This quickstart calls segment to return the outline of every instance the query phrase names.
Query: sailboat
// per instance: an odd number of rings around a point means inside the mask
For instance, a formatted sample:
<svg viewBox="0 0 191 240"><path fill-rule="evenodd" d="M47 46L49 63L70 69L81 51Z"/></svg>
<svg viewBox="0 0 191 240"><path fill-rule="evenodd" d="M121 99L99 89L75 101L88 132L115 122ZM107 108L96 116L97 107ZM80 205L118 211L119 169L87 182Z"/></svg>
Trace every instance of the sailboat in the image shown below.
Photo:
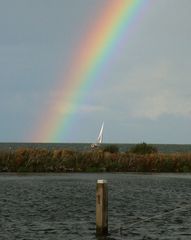
<svg viewBox="0 0 191 240"><path fill-rule="evenodd" d="M103 133L104 123L103 121L98 137L96 143L91 144L91 148L96 148L100 146L102 144L103 140Z"/></svg>

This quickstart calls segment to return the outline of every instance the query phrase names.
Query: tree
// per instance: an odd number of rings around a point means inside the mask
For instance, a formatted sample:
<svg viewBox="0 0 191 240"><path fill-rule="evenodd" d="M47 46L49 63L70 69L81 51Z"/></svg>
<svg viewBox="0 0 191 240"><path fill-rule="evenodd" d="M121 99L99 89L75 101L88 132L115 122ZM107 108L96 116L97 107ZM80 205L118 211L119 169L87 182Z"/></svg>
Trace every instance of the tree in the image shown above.
<svg viewBox="0 0 191 240"><path fill-rule="evenodd" d="M129 150L131 153L138 154L149 154L158 152L157 148L151 145L147 144L144 142L143 143L137 144Z"/></svg>

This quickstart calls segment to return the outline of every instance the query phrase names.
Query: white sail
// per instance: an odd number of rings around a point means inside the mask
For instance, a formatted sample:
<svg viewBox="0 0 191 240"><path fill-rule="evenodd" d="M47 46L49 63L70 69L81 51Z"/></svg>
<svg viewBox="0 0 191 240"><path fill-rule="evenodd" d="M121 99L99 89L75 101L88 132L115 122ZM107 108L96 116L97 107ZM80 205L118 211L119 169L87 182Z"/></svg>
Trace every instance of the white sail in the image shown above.
<svg viewBox="0 0 191 240"><path fill-rule="evenodd" d="M99 147L100 145L103 141L103 133L104 123L103 121L98 137L96 143L92 144L91 143L91 148L94 148L92 149Z"/></svg>
<svg viewBox="0 0 191 240"><path fill-rule="evenodd" d="M97 141L97 143L101 144L103 140L103 134L104 122L103 122L101 127L99 135Z"/></svg>

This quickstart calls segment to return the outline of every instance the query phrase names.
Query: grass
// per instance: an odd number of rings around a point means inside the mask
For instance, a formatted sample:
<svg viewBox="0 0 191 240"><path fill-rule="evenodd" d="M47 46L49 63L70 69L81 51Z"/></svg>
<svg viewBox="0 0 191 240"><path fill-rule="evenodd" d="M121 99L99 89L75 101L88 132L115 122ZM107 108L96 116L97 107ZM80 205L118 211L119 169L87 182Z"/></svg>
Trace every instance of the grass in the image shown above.
<svg viewBox="0 0 191 240"><path fill-rule="evenodd" d="M191 153L171 153L167 154L161 153L141 154L137 154L130 152L125 153L115 152L113 153L100 150L101 151L93 151L81 152L64 149L62 150L33 149L29 149L19 149L15 151L0 151L0 172L191 172Z"/></svg>

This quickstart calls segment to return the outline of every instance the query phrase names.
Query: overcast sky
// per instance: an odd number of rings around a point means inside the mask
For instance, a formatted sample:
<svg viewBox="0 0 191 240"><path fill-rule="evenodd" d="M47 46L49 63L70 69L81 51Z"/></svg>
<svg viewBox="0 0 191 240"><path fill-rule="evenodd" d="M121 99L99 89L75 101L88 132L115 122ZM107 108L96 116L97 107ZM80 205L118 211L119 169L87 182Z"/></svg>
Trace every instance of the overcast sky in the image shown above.
<svg viewBox="0 0 191 240"><path fill-rule="evenodd" d="M191 45L191 0L150 0L149 6L129 38L127 43L112 62L109 72L104 77L104 81L98 80L84 95L84 99L74 114L68 127L68 134L60 137L57 142L92 142L96 140L102 121L105 121L104 142L127 143L135 143L144 141L151 143L191 143ZM40 114L47 109L56 98L54 90L58 83L60 71L64 75L79 43L87 33L89 27L96 19L106 0L0 0L0 141L22 142L38 141L32 138L32 132L37 128Z"/></svg>

